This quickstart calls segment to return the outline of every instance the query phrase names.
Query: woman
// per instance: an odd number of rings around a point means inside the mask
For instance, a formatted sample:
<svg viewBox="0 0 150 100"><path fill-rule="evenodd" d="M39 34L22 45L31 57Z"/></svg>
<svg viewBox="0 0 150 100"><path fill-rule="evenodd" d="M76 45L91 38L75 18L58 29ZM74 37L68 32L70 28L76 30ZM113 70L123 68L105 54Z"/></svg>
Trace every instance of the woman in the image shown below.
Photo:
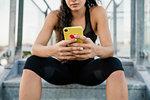
<svg viewBox="0 0 150 100"><path fill-rule="evenodd" d="M106 80L106 92L107 100L128 100L128 90L122 65L119 59L113 57L114 50L108 26L107 18L106 13L103 7L97 5L95 0L62 0L60 10L50 12L45 21L44 25L35 42L33 46L31 51L32 55L27 60L25 64L21 81L20 88L20 92L19 96L20 100L40 100L42 88L41 79L42 78L48 82L57 85L62 85L71 84L75 83L90 86L92 86L100 84ZM64 40L62 29L67 26L82 26L84 30L84 36L75 35L75 39L68 40ZM53 45L47 45L50 38L54 29L56 34L57 39L57 43ZM98 36L102 46L95 45L95 41ZM76 43L76 39L82 39L85 43ZM101 57L97 59L94 59L95 56ZM65 63L64 60L68 60Z"/></svg>

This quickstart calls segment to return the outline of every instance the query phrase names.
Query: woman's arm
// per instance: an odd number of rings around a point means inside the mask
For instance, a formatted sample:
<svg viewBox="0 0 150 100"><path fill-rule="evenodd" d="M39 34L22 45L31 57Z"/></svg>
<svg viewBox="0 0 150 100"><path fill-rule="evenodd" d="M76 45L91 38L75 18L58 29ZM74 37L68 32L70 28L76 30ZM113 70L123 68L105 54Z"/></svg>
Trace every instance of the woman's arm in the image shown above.
<svg viewBox="0 0 150 100"><path fill-rule="evenodd" d="M44 25L35 42L33 46L32 47L31 54L34 55L42 57L48 57L53 56L61 60L62 59L70 59L70 60L75 58L70 51L75 50L80 50L80 48L78 47L68 47L66 46L77 41L76 39L67 40L63 40L53 45L49 46L47 46L47 44L52 34L52 32L54 28L54 27L57 23L57 13L56 11L52 11L47 17L45 21Z"/></svg>
<svg viewBox="0 0 150 100"><path fill-rule="evenodd" d="M95 17L97 25L97 34L99 37L99 41L100 39L101 46L96 46L96 55L102 58L105 58L113 56L114 52L114 49L110 34L109 28L108 25L108 21L105 9L103 7L99 6L95 7L93 10L94 15L95 13Z"/></svg>
<svg viewBox="0 0 150 100"><path fill-rule="evenodd" d="M114 51L113 46L107 46L105 47L101 46L97 46L96 44L95 48L96 48L95 52L96 50L96 55L99 57L103 58L112 57L114 53Z"/></svg>
<svg viewBox="0 0 150 100"><path fill-rule="evenodd" d="M42 29L36 39L32 47L31 54L33 55L42 56L40 57L45 57L52 56L53 52L52 46L47 46L47 44L50 38L51 38L52 32L54 28L55 24L56 26L57 20L57 13L59 12L55 11L53 11L49 13L45 20L45 22Z"/></svg>

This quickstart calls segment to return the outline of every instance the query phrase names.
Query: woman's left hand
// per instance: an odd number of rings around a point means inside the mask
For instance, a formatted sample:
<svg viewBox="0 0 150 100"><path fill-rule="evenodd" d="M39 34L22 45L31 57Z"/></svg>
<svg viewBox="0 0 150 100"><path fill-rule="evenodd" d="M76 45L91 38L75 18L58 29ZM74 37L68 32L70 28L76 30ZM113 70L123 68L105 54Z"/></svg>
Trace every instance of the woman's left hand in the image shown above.
<svg viewBox="0 0 150 100"><path fill-rule="evenodd" d="M76 35L73 36L77 39L79 39L83 40L83 43L73 43L68 46L76 47L80 47L82 49L80 50L72 51L72 52L76 58L74 59L77 60L85 60L89 58L92 58L96 56L96 49L97 45L93 43L93 41L91 39L84 36Z"/></svg>

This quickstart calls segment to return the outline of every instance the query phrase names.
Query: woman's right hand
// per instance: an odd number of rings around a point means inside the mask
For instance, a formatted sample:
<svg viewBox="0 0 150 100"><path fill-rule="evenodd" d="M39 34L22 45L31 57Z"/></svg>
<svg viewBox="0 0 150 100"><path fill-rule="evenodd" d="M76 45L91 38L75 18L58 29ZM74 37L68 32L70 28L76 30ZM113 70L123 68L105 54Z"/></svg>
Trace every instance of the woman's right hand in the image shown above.
<svg viewBox="0 0 150 100"><path fill-rule="evenodd" d="M70 40L63 40L59 42L52 46L53 50L53 56L61 60L67 59L68 60L72 60L76 58L72 52L72 51L77 50L82 50L82 47L69 47L69 45L76 42L78 40L76 39L72 39Z"/></svg>

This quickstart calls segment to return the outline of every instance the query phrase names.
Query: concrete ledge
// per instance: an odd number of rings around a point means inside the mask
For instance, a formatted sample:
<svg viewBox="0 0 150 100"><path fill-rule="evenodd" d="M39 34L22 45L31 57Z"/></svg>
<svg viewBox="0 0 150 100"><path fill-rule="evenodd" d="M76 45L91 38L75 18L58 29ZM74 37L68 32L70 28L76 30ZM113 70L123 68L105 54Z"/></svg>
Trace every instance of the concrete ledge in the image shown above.
<svg viewBox="0 0 150 100"><path fill-rule="evenodd" d="M42 78L42 95L41 100L106 100L106 81L99 85L95 86L85 86L77 84L73 84L60 86L56 85L50 84L44 80ZM128 89L129 96L129 100L147 100L145 99L146 95L146 87L144 83L134 78L125 78L127 79ZM2 100L20 100L18 99L19 95L19 87L21 76L20 76L4 81L3 84L3 93L4 99Z"/></svg>
<svg viewBox="0 0 150 100"><path fill-rule="evenodd" d="M63 85L54 85L47 82L43 79L42 80L42 96L41 100L106 100L106 82L105 80L102 84L95 86L86 86L77 84ZM140 78L134 77L136 74L137 70L134 65L132 60L128 60L120 59L122 63L125 70L125 74L127 81L129 96L129 100L146 100L146 86L144 82L143 80L142 82ZM3 100L18 100L19 94L19 87L23 69L26 59L21 59L17 61L16 61L13 66L6 78L4 82L3 80L2 86L3 90Z"/></svg>
<svg viewBox="0 0 150 100"><path fill-rule="evenodd" d="M87 86L76 84L62 85L54 85L47 82L43 79L42 80L42 87L45 88L53 88L57 89L58 88L65 89L69 88L67 89L105 89L106 85L106 81L105 80L102 84L95 86ZM146 89L146 87L145 83L142 82L134 78L126 78L128 86L128 89ZM17 76L17 77L7 80L3 82L3 87L10 87L19 88L20 80L21 80L21 76Z"/></svg>
<svg viewBox="0 0 150 100"><path fill-rule="evenodd" d="M42 95L41 100L106 100L106 82L105 80L102 84L95 86L86 86L77 84L63 85L54 85L47 82L43 79L42 80ZM19 59L14 65L5 81L3 81L3 100L18 100L19 94L19 90L20 82L22 74L23 67L25 63L26 59ZM135 77L131 77L134 76L136 71L131 60L121 60L124 68L125 68L125 73L127 81L129 97L129 100L146 100L146 87L145 83L141 81Z"/></svg>

